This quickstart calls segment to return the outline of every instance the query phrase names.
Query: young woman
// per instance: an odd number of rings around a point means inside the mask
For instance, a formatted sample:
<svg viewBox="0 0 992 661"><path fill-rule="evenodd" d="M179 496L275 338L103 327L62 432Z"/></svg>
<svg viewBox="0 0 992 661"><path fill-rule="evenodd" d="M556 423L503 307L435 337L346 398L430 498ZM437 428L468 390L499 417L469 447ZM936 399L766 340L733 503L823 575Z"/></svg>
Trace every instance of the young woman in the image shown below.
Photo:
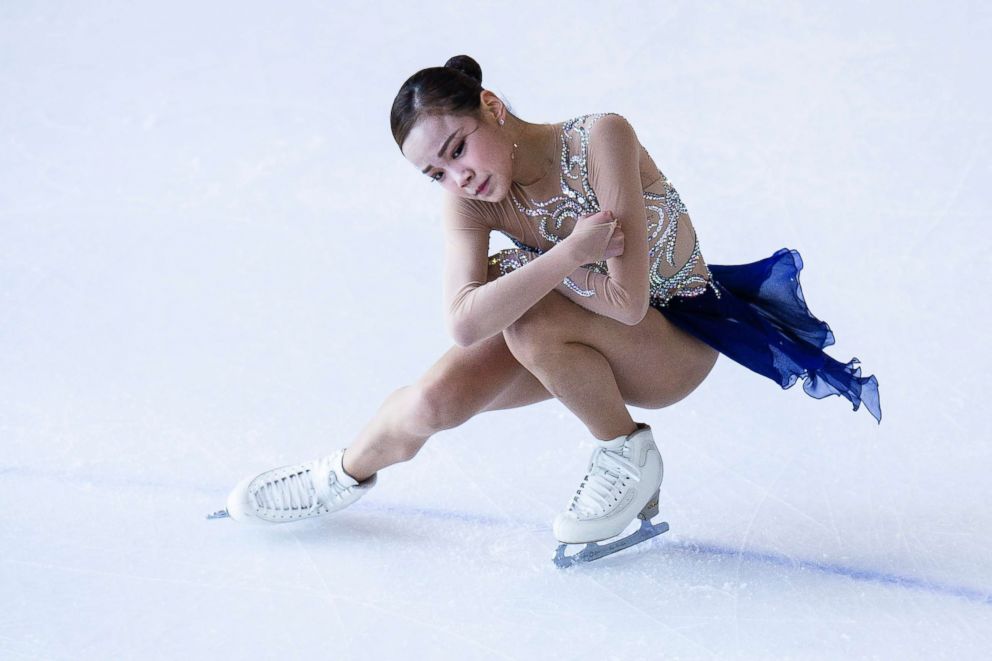
<svg viewBox="0 0 992 661"><path fill-rule="evenodd" d="M239 521L282 522L326 514L351 504L375 485L379 469L411 459L433 433L459 425L480 412L525 406L556 396L600 442L573 498L554 523L555 536L563 543L593 542L617 535L638 515L647 520L655 512L664 467L649 425L632 420L626 405L659 409L683 399L703 381L721 353L788 389L801 377L810 396L844 395L857 409L862 401L880 422L877 379L861 377L856 358L844 365L821 351L834 341L828 325L812 316L805 304L797 277L803 265L798 252L784 249L759 262L735 266L707 265L685 206L622 116L610 113L586 115L554 124L533 124L514 116L494 93L483 88L480 66L468 56L456 56L443 67L424 68L404 82L391 108L392 133L404 156L423 174L444 189L443 218L445 243L444 298L454 346L414 384L394 391L351 445L324 458L248 477L229 494L226 514ZM489 234L495 229L510 238L517 247L488 256Z"/></svg>

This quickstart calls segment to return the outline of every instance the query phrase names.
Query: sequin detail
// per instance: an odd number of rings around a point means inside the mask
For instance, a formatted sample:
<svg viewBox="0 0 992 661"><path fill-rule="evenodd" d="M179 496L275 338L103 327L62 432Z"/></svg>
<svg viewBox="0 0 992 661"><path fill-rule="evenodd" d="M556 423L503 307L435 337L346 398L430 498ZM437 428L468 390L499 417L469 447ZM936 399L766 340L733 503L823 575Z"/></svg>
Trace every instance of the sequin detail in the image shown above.
<svg viewBox="0 0 992 661"><path fill-rule="evenodd" d="M649 279L650 296L652 304L664 306L674 297L689 297L701 295L709 285L719 299L720 293L712 282L712 276L707 266L705 275L693 273L702 254L697 236L694 231L693 249L685 263L672 276L665 276L663 272L662 259L675 268L675 252L680 216L688 212L677 191L662 174L663 194L644 191L645 205L648 216L648 237L650 268Z"/></svg>
<svg viewBox="0 0 992 661"><path fill-rule="evenodd" d="M495 265L499 267L501 277L521 267L541 254L541 250L523 244L511 236L503 232L517 247L516 249L502 249L488 258L488 265ZM590 297L595 295L595 290L582 288L573 281L570 277L566 276L563 280L563 284L578 295L584 297ZM598 265L586 265L589 269Z"/></svg>
<svg viewBox="0 0 992 661"><path fill-rule="evenodd" d="M586 119L590 120L590 127L603 113L574 118L564 123L561 130L560 185L561 194L544 201L529 200L532 209L522 204L515 194L511 190L511 197L518 211L528 217L538 219L538 231L548 242L557 243L564 238L554 233L548 226L550 221L556 231L560 230L565 219L569 218L576 219L599 211L599 203L589 181L587 160L589 137L587 128L579 125ZM579 154L570 154L569 145L569 136L574 129L578 133L580 140ZM570 185L568 180L576 180L582 190L576 190Z"/></svg>
<svg viewBox="0 0 992 661"><path fill-rule="evenodd" d="M498 266L500 270L500 276L503 276L519 268L536 257L538 253L533 253L527 250L513 249L503 249L492 255L488 259L488 264Z"/></svg>
<svg viewBox="0 0 992 661"><path fill-rule="evenodd" d="M560 231L565 220L570 218L576 221L581 217L599 212L600 205L589 179L588 158L589 130L598 119L610 113L594 113L567 120L561 127L560 194L543 201L529 199L525 206L511 190L510 195L516 209L527 217L537 219L537 232L548 241L555 244L566 238L556 233ZM693 237L693 250L683 265L671 276L664 275L662 259L671 267L676 267L675 251L681 214L687 214L687 210L675 189L659 171L665 188L662 194L645 191L644 196L648 222L648 240L650 265L649 282L652 305L663 306L676 296L687 297L702 295L708 285L720 297L707 266L705 275L693 273L701 255L698 236ZM568 277L563 282L570 290L583 297L595 296L595 291L581 288ZM540 255L543 251L525 244L501 230L522 252ZM608 276L606 260L582 266ZM578 153L573 153L569 148L573 134L578 136ZM512 259L504 255L503 260Z"/></svg>

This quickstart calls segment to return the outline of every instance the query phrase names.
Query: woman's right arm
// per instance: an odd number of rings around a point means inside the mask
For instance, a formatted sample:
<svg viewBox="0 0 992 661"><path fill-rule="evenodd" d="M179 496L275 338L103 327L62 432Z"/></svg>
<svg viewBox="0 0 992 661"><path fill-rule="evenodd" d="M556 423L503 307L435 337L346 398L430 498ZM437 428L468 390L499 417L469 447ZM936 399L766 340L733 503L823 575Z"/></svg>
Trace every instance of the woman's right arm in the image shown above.
<svg viewBox="0 0 992 661"><path fill-rule="evenodd" d="M491 229L481 218L472 214L467 205L446 194L442 213L445 245L444 298L446 309L446 323L449 333L458 345L467 346L487 338L507 328L581 265L588 262L581 253L584 245L563 241L518 269L487 283L489 236Z"/></svg>

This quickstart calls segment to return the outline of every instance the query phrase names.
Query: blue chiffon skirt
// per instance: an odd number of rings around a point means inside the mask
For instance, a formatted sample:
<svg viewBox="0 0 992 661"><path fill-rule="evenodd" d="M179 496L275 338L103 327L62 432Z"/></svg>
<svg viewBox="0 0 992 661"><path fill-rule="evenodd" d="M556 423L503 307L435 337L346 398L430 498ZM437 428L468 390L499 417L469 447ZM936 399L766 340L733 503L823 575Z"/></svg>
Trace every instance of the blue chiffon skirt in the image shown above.
<svg viewBox="0 0 992 661"><path fill-rule="evenodd" d="M780 384L784 390L793 386L799 378L804 378L803 390L816 399L839 394L850 401L856 411L862 403L880 424L881 418L878 385L876 376L862 377L858 358L844 364L822 352L825 347L834 344L835 338L828 324L814 317L807 307L799 282L803 262L798 251L783 248L767 259L740 265L709 265L716 291L708 287L703 294L692 297L674 297L667 304L654 306L676 326L698 338L736 362Z"/></svg>

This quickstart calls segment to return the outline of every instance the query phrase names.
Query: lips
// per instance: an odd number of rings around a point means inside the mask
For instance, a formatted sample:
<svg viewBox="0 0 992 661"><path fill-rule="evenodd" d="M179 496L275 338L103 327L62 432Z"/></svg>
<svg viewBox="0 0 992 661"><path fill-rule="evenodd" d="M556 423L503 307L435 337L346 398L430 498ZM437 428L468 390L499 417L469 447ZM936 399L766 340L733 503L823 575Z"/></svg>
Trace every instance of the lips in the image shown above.
<svg viewBox="0 0 992 661"><path fill-rule="evenodd" d="M487 178L485 182L475 191L475 195L478 196L484 193L487 189L490 178Z"/></svg>

